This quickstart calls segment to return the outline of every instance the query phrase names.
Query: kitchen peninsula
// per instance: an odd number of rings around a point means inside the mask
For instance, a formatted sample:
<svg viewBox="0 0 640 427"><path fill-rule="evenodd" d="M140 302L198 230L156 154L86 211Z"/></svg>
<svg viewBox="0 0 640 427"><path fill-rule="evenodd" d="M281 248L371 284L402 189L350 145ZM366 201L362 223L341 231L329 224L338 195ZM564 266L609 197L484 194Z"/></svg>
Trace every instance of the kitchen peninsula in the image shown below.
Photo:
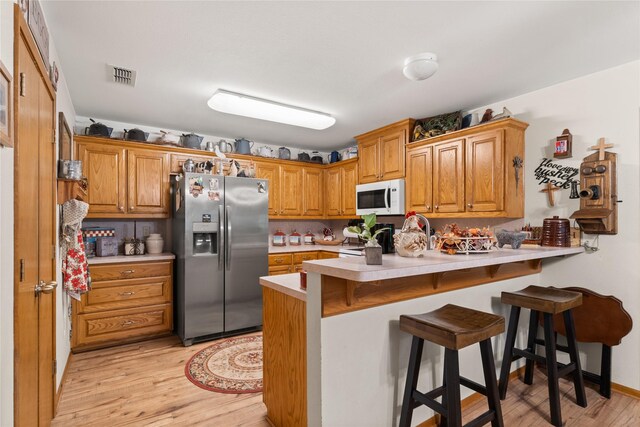
<svg viewBox="0 0 640 427"><path fill-rule="evenodd" d="M410 347L410 336L399 332L398 321L400 315L427 312L450 302L480 310L489 311L507 317L508 308L500 304L500 291L515 290L536 282L543 263L558 262L557 258L582 253L584 248L531 248L495 250L488 254L464 255L448 255L432 251L424 258L403 258L396 255L384 255L381 266L366 265L364 257L330 259L303 262L307 275L307 292L299 289L299 274L263 277L264 396L268 417L275 425L342 426L366 425L371 426L397 425ZM443 357L439 348L426 344L419 384L428 389L440 383ZM474 381L483 382L478 349L470 348L460 353L464 373ZM415 410L414 420L427 420L433 412L423 407ZM500 354L505 340L502 334L494 344L495 354ZM463 398L472 392L463 388Z"/></svg>

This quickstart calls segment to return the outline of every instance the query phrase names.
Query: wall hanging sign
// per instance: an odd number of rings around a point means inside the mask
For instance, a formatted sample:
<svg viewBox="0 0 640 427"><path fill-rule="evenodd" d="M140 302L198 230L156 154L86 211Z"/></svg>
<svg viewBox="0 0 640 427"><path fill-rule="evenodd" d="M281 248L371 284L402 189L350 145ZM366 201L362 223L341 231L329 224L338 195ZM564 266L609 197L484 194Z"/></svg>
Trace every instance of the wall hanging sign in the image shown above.
<svg viewBox="0 0 640 427"><path fill-rule="evenodd" d="M8 70L0 60L0 146L13 147L13 129L12 131L13 115L12 92L11 75Z"/></svg>
<svg viewBox="0 0 640 427"><path fill-rule="evenodd" d="M546 185L550 183L557 187L564 189L569 189L572 182L578 182L574 179L579 173L579 169L574 167L566 166L553 162L553 159L544 158L534 172L539 185Z"/></svg>
<svg viewBox="0 0 640 427"><path fill-rule="evenodd" d="M572 157L572 135L568 129L564 129L561 135L556 137L554 148L554 158L568 158Z"/></svg>
<svg viewBox="0 0 640 427"><path fill-rule="evenodd" d="M41 55L45 64L49 64L49 35L42 9L38 0L29 0L28 24Z"/></svg>

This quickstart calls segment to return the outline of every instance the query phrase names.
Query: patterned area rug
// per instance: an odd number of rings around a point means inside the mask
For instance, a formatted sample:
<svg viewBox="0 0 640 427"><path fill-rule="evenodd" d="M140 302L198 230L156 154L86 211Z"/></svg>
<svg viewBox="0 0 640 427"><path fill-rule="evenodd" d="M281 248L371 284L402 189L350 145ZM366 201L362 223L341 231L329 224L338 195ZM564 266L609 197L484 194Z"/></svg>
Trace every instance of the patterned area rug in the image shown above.
<svg viewBox="0 0 640 427"><path fill-rule="evenodd" d="M252 393L261 392L263 387L263 376L262 365L263 357L262 334L234 337L220 340L198 352L188 361L185 367L185 374L190 381L199 387L211 391L226 393Z"/></svg>

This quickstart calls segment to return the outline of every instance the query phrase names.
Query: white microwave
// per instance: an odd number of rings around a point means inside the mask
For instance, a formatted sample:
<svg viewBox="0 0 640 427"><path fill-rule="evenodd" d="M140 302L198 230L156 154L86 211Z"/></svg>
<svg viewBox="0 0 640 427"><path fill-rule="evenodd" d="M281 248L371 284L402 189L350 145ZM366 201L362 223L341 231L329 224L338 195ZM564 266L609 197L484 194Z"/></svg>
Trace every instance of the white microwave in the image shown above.
<svg viewBox="0 0 640 427"><path fill-rule="evenodd" d="M404 179L398 179L358 185L356 187L356 214L361 215L373 213L377 215L405 215L405 183Z"/></svg>

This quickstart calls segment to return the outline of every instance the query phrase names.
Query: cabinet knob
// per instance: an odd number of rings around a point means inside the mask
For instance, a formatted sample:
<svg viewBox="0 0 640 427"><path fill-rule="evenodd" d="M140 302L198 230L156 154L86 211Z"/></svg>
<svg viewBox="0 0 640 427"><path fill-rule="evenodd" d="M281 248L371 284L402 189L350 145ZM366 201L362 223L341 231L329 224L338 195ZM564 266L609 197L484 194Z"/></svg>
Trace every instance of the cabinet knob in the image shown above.
<svg viewBox="0 0 640 427"><path fill-rule="evenodd" d="M124 207L123 206L119 206L119 210L122 212L124 212Z"/></svg>
<svg viewBox="0 0 640 427"><path fill-rule="evenodd" d="M132 205L129 209L132 211L133 211L135 207L133 206Z"/></svg>
<svg viewBox="0 0 640 427"><path fill-rule="evenodd" d="M430 205L426 205L426 210L430 210L431 208L431 206Z"/></svg>
<svg viewBox="0 0 640 427"><path fill-rule="evenodd" d="M435 205L435 209L438 210L439 209L439 205Z"/></svg>
<svg viewBox="0 0 640 427"><path fill-rule="evenodd" d="M473 204L469 203L466 205L470 208L473 208Z"/></svg>

